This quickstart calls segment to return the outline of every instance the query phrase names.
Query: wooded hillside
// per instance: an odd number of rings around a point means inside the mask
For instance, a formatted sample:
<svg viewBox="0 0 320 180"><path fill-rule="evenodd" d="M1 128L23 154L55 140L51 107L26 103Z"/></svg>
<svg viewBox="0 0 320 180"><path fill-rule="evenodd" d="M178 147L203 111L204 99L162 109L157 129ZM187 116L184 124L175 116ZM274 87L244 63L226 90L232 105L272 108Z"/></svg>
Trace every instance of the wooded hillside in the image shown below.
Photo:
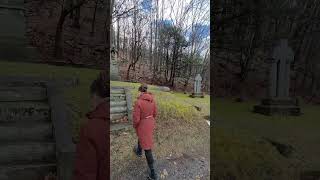
<svg viewBox="0 0 320 180"><path fill-rule="evenodd" d="M213 44L214 76L214 87L216 96L232 96L253 97L260 97L264 95L268 80L267 72L269 67L268 61L271 57L271 51L276 42L281 38L287 38L289 41L289 46L295 51L295 57L291 67L291 72L290 95L302 96L308 101L313 100L318 101L320 84L319 61L320 31L320 8L320 2L315 0L300 1L294 0L273 0L269 1L263 0L256 1L250 0L231 0L225 1L221 0L217 0L213 5L214 22L213 27Z"/></svg>
<svg viewBox="0 0 320 180"><path fill-rule="evenodd" d="M122 79L132 81L144 81L149 83L169 86L176 89L185 90L190 90L193 86L193 80L196 74L200 73L203 78L203 88L209 92L209 61L210 57L209 48L209 0L194 0L186 1L180 0L176 1L158 0L153 1L149 0L117 0L114 5L113 22L114 31L113 36L115 49L117 50Z"/></svg>

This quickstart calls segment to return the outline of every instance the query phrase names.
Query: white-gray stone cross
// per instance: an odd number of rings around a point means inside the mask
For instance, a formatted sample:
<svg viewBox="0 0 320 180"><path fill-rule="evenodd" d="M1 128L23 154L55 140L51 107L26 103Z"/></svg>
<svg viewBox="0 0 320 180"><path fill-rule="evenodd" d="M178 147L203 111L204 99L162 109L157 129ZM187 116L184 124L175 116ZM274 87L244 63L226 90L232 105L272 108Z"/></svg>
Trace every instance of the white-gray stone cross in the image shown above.
<svg viewBox="0 0 320 180"><path fill-rule="evenodd" d="M294 58L294 53L292 49L288 46L288 40L286 39L281 39L279 45L275 47L273 53L272 57L274 61L272 63L270 73L270 85L269 94L271 98L288 98L289 96L290 71L290 65Z"/></svg>
<svg viewBox="0 0 320 180"><path fill-rule="evenodd" d="M194 93L196 94L201 93L201 84L202 78L200 74L197 74L195 78L194 87Z"/></svg>

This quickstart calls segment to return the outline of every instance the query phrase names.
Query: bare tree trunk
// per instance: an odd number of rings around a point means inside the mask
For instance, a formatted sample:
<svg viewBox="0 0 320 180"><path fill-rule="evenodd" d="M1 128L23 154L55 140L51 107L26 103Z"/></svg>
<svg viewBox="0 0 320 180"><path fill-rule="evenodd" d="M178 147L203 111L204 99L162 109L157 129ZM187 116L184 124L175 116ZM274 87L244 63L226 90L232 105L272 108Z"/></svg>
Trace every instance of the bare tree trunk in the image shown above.
<svg viewBox="0 0 320 180"><path fill-rule="evenodd" d="M130 63L127 70L126 79L129 80L130 80L130 71L132 66L132 62L131 65Z"/></svg>
<svg viewBox="0 0 320 180"><path fill-rule="evenodd" d="M117 40L117 47L116 45L118 51L120 48L120 20L121 19L117 18L117 36L116 40L117 38L116 42Z"/></svg>
<svg viewBox="0 0 320 180"><path fill-rule="evenodd" d="M149 68L152 69L153 55L153 49L151 48L153 48L152 44L153 46L153 41L152 36L153 38L152 32L153 34L152 27L153 29L152 23L153 25L152 21L152 17L151 19L150 28L150 53L149 51L150 54L149 59L150 57L149 62L150 60L149 64L150 64Z"/></svg>
<svg viewBox="0 0 320 180"><path fill-rule="evenodd" d="M80 20L81 12L80 11L81 7L79 7L75 9L75 14L76 12L73 22L73 27L78 28L79 30L80 26ZM79 0L75 0L75 1L77 4Z"/></svg>
<svg viewBox="0 0 320 180"><path fill-rule="evenodd" d="M86 0L82 0L81 2L80 0L76 2L78 3L69 8L65 9L63 5L61 12L56 29L55 39L54 52L54 57L58 58L62 58L63 56L63 25L67 16L68 15L75 9L80 7L87 2Z"/></svg>
<svg viewBox="0 0 320 180"><path fill-rule="evenodd" d="M123 37L124 35L123 40L123 50L126 51L127 51L126 42L126 28L127 27L123 28L123 35L124 33Z"/></svg>
<svg viewBox="0 0 320 180"><path fill-rule="evenodd" d="M67 12L64 10L62 10L58 23L56 29L55 40L54 53L54 57L59 58L59 59L63 57L63 26L65 19L67 15Z"/></svg>
<svg viewBox="0 0 320 180"><path fill-rule="evenodd" d="M94 36L95 30L95 28L96 14L98 2L98 0L95 0L95 6L94 10L92 23L91 26L91 34L90 32L91 36Z"/></svg>
<svg viewBox="0 0 320 180"><path fill-rule="evenodd" d="M158 62L158 46L159 48L158 44L159 45L157 40L158 40L159 23L159 3L158 5L159 0L156 0L156 19L155 23L156 21L155 36L155 47L154 45L155 49L154 52L156 53L155 56L157 58L153 59L157 62ZM158 69L157 63L155 63L154 61L155 66L154 67L156 72Z"/></svg>
<svg viewBox="0 0 320 180"><path fill-rule="evenodd" d="M112 41L111 36L111 32L112 24L110 16L111 17L112 17L113 3L114 3L113 0L111 1L107 1L106 6L106 12L110 15L106 17L104 32L105 30L105 46L106 62L104 66L108 74L109 73L110 67L111 53L111 45Z"/></svg>

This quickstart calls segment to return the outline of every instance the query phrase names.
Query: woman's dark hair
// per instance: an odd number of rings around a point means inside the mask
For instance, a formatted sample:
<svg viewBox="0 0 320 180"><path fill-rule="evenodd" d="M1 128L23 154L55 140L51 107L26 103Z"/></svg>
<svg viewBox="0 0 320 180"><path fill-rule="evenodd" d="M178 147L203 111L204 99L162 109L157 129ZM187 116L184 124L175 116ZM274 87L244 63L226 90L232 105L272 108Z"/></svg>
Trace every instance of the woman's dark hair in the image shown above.
<svg viewBox="0 0 320 180"><path fill-rule="evenodd" d="M91 94L95 94L100 97L102 98L106 98L108 95L109 94L107 90L107 85L108 81L107 80L107 76L106 72L101 72L98 77L98 78L93 81L90 87L90 92Z"/></svg>
<svg viewBox="0 0 320 180"><path fill-rule="evenodd" d="M141 92L147 92L148 87L147 84L142 84L139 88L138 90Z"/></svg>

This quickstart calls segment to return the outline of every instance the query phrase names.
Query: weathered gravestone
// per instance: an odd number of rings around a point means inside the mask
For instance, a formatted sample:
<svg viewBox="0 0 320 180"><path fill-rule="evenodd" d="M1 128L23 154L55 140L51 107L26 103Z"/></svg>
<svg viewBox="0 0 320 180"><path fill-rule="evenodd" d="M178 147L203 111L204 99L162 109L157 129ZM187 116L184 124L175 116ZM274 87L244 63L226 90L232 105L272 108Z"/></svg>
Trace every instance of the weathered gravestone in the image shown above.
<svg viewBox="0 0 320 180"><path fill-rule="evenodd" d="M53 81L37 80L37 78L27 78L1 77L0 80L0 180L36 180L44 179L45 175L56 172L59 180L71 180L73 170L75 147L72 141L71 129L68 123L70 119L67 113L67 109L58 86L65 85L62 81L62 83Z"/></svg>
<svg viewBox="0 0 320 180"><path fill-rule="evenodd" d="M117 61L116 53L115 49L112 49L111 51L111 55L110 70L110 80L115 81L119 81L120 79L119 71L119 67Z"/></svg>
<svg viewBox="0 0 320 180"><path fill-rule="evenodd" d="M152 86L149 88L147 89L153 90L166 92L170 92L172 90L168 87L164 86Z"/></svg>
<svg viewBox="0 0 320 180"><path fill-rule="evenodd" d="M194 87L194 93L193 93L189 96L195 98L195 97L199 97L203 98L204 96L204 95L201 91L201 84L202 78L200 74L197 74L195 78Z"/></svg>
<svg viewBox="0 0 320 180"><path fill-rule="evenodd" d="M35 48L30 47L26 36L26 24L24 4L24 0L0 0L0 59L4 60L13 61L20 60L27 61L37 57L37 54Z"/></svg>
<svg viewBox="0 0 320 180"><path fill-rule="evenodd" d="M131 95L130 88L126 87L120 87L112 86L110 92L110 107L111 131L121 130L122 129L126 129L132 127L132 99Z"/></svg>
<svg viewBox="0 0 320 180"><path fill-rule="evenodd" d="M260 105L254 106L254 112L263 114L267 115L280 114L296 115L300 115L300 108L296 104L295 99L289 97L290 69L290 65L294 58L294 53L292 49L288 45L287 39L281 39L279 45L275 47L272 57L272 62L270 70L270 78L269 83L268 98L263 99Z"/></svg>

